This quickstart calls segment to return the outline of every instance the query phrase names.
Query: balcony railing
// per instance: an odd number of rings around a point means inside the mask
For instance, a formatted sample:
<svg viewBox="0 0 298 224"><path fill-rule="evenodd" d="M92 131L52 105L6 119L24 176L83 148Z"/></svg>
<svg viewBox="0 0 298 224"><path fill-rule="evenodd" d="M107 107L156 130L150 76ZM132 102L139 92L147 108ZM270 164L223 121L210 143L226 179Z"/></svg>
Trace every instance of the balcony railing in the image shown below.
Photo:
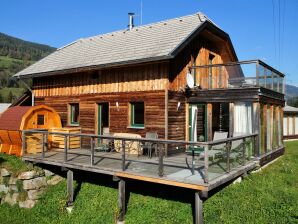
<svg viewBox="0 0 298 224"><path fill-rule="evenodd" d="M216 64L197 66L193 66L189 68L193 77L195 86L196 86L202 89L235 88L252 87L263 87L280 93L284 93L284 74L283 74L265 63L259 60L252 60L248 61L232 62L221 64Z"/></svg>

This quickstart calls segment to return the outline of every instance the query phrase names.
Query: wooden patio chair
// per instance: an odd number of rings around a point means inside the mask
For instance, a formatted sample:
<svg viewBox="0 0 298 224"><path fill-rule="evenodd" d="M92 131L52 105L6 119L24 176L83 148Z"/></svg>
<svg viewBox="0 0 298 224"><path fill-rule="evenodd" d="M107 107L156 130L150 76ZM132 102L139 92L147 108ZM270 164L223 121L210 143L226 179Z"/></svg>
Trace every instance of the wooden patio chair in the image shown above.
<svg viewBox="0 0 298 224"><path fill-rule="evenodd" d="M140 149L141 148L143 149L143 153L146 152L147 152L148 158L152 158L152 151L153 149L156 154L157 146L157 144L152 142L146 141L146 142L140 145ZM158 136L157 132L147 132L145 138L148 139L154 140L158 139Z"/></svg>

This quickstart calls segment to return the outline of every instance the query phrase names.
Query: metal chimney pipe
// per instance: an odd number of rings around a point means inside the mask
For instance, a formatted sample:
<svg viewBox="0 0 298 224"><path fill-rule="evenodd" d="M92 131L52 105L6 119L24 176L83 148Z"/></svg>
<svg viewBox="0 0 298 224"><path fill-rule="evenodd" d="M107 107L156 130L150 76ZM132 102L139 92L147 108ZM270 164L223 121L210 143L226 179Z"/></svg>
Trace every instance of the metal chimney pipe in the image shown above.
<svg viewBox="0 0 298 224"><path fill-rule="evenodd" d="M135 13L130 12L129 14L128 12L129 20L128 29L131 30L133 29L134 25L134 17Z"/></svg>

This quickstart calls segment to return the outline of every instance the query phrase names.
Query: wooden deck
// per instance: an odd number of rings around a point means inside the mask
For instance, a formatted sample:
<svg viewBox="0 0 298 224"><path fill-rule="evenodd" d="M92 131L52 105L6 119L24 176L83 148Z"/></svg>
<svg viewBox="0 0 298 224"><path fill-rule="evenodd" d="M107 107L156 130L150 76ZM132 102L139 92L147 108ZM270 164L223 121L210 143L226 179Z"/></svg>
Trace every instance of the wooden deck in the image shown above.
<svg viewBox="0 0 298 224"><path fill-rule="evenodd" d="M208 172L209 180L208 184L204 182L204 161L197 158L195 160L195 171L192 175L191 165L192 157L184 153L180 153L173 155L164 158L164 163L163 175L161 178L158 174L159 164L158 157L149 158L145 156L127 155L125 162L125 171L122 170L122 160L121 153L113 152L95 152L93 166L91 163L91 154L90 149L72 149L67 151L67 160L65 163L65 154L63 149L52 149L44 153L44 159L41 153L35 154L27 154L23 156L23 160L33 162L58 166L73 169L82 170L110 175L119 177L139 180L180 187L202 191L208 191L256 167L257 162L253 161L248 162L244 165L233 168L227 173L225 162L210 162Z"/></svg>

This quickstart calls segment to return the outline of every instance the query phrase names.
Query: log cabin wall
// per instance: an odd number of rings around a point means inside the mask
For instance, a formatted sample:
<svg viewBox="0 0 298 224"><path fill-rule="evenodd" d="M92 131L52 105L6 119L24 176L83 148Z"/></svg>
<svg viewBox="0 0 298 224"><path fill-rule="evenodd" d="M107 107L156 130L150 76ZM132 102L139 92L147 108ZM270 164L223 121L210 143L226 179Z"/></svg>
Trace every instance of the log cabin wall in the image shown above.
<svg viewBox="0 0 298 224"><path fill-rule="evenodd" d="M82 127L83 133L96 133L97 125L96 118L97 104L108 102L109 104L109 127L111 133L133 133L140 134L143 138L147 132L157 131L159 138L165 138L165 91L145 91L147 92L119 93L91 94L87 94L78 96L67 96L45 97L37 97L35 103L37 105L44 104L53 107L59 114L62 120L63 125L66 126L68 117L68 103L79 103L80 113L80 118L79 125ZM145 121L144 128L129 128L129 102L137 102L139 101L144 102L145 108ZM119 107L116 106L116 102L118 102Z"/></svg>
<svg viewBox="0 0 298 224"><path fill-rule="evenodd" d="M185 140L186 132L186 100L184 95L182 92L170 91L168 93L168 138L174 140Z"/></svg>
<svg viewBox="0 0 298 224"><path fill-rule="evenodd" d="M205 30L196 38L188 45L171 61L170 66L169 85L169 89L172 90L178 91L185 88L186 84L186 75L188 71L189 67L196 65L196 66L205 65L209 65L209 57L212 56L212 64L218 64L238 60L232 55L231 50L228 46L227 40L224 40L216 36L207 30ZM217 68L212 68L212 88L227 88L228 77L229 75L227 70L223 67L222 72ZM209 88L208 83L208 68L195 69L197 73L195 83L197 85L204 89ZM219 86L219 79L221 84Z"/></svg>
<svg viewBox="0 0 298 224"><path fill-rule="evenodd" d="M168 62L160 62L158 63L147 64L135 66L130 66L119 68L92 71L72 74L60 75L52 77L41 77L33 79L33 89L35 97L56 96L69 96L85 94L107 93L111 92L115 93L126 92L144 91L161 90L165 90L168 80Z"/></svg>

